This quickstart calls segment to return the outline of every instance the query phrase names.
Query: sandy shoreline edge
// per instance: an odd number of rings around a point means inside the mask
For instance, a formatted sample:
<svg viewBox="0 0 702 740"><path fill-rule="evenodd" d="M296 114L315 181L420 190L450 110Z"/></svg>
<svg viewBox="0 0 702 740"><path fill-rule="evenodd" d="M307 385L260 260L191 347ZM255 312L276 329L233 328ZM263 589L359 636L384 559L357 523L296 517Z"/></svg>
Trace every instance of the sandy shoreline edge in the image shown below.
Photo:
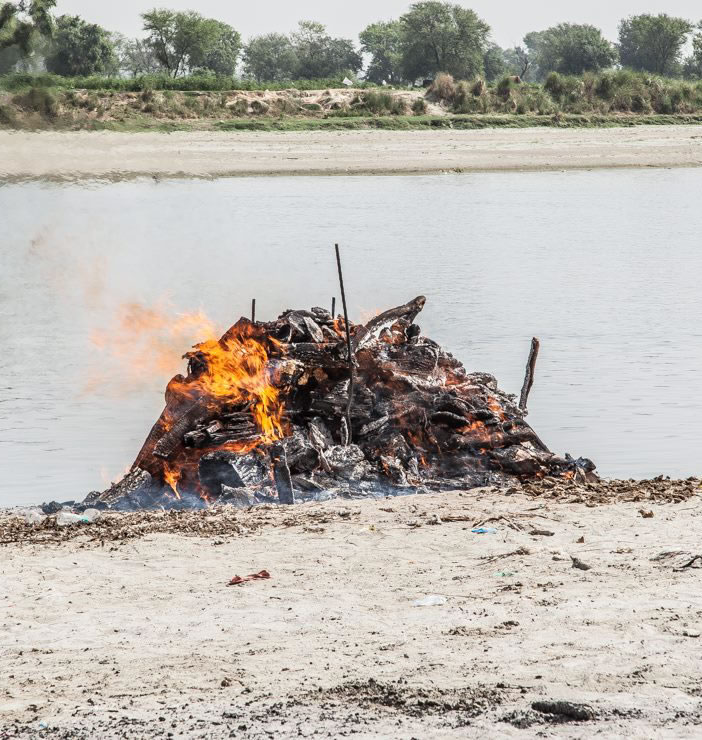
<svg viewBox="0 0 702 740"><path fill-rule="evenodd" d="M695 737L702 722L701 673L695 650L702 632L702 601L697 564L687 566L701 539L698 479L679 497L675 491L683 482L660 482L656 492L625 484L609 505L556 500L545 492L539 496L480 490L373 500L346 501L172 518L165 514L134 519L122 537L120 522L111 537L84 536L50 543L26 542L3 546L0 573L3 642L0 669L7 679L0 691L0 736L33 737L42 727L62 738L146 736L156 727L175 737L296 737L312 726L325 737L359 733L365 737L523 737L538 732L571 738L598 733L631 737ZM590 718L582 722L533 710L535 702L565 701L587 706ZM228 587L230 579L264 570L271 577ZM190 522L179 534L157 529L156 520Z"/></svg>
<svg viewBox="0 0 702 740"><path fill-rule="evenodd" d="M469 172L657 167L702 167L702 125L591 129L506 129L418 131L215 132L133 133L99 132L0 132L0 183L40 180L71 181L86 179L120 180L142 177L167 178L206 178L248 176L412 175Z"/></svg>

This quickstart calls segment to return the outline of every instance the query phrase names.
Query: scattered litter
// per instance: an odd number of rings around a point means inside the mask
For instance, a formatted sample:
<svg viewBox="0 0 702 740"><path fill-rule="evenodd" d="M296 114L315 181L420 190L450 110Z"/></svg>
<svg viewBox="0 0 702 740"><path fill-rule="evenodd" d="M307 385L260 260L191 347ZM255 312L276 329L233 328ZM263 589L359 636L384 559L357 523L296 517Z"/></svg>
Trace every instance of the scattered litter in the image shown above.
<svg viewBox="0 0 702 740"><path fill-rule="evenodd" d="M684 551L663 551L658 554L652 557L650 561L660 562L684 556L690 556L691 553Z"/></svg>
<svg viewBox="0 0 702 740"><path fill-rule="evenodd" d="M653 518L655 513L651 510L647 510L641 509L640 508L639 513L643 518Z"/></svg>
<svg viewBox="0 0 702 740"><path fill-rule="evenodd" d="M484 527L476 527L471 530L472 533L477 534L496 534L498 530L496 528L488 527Z"/></svg>
<svg viewBox="0 0 702 740"><path fill-rule="evenodd" d="M496 577L512 577L516 575L516 573L508 571L500 571L495 574Z"/></svg>
<svg viewBox="0 0 702 740"><path fill-rule="evenodd" d="M581 544L585 543L585 539L584 535L582 536L576 540L576 543Z"/></svg>
<svg viewBox="0 0 702 740"><path fill-rule="evenodd" d="M45 721L40 721L38 724L38 728L41 730L48 729L48 723Z"/></svg>
<svg viewBox="0 0 702 740"><path fill-rule="evenodd" d="M78 524L93 523L100 517L101 513L98 509L86 509L81 515L66 511L59 511L56 517L57 525L61 527Z"/></svg>
<svg viewBox="0 0 702 740"><path fill-rule="evenodd" d="M263 570L257 573L251 574L245 577L241 577L236 574L227 585L229 586L242 584L246 582L257 580L267 579L272 578L270 574L267 570Z"/></svg>
<svg viewBox="0 0 702 740"><path fill-rule="evenodd" d="M697 568L702 567L702 555L697 554L690 559L679 567L680 570L688 568L693 567ZM694 565L699 561L700 565Z"/></svg>
<svg viewBox="0 0 702 740"><path fill-rule="evenodd" d="M81 521L85 523L92 523L98 520L102 513L98 510L93 508L89 508L84 511L81 515Z"/></svg>
<svg viewBox="0 0 702 740"><path fill-rule="evenodd" d="M663 551L650 559L655 562L667 562L673 565L674 570L681 571L690 568L697 569L702 568L702 555L693 553L686 551Z"/></svg>
<svg viewBox="0 0 702 740"><path fill-rule="evenodd" d="M56 521L58 526L62 527L81 523L82 519L80 515L71 512L61 511L56 515Z"/></svg>
<svg viewBox="0 0 702 740"><path fill-rule="evenodd" d="M438 525L442 524L442 520L437 514L433 514L429 516L427 520L427 524L432 525Z"/></svg>
<svg viewBox="0 0 702 740"><path fill-rule="evenodd" d="M447 602L447 598L443 596L437 595L427 595L426 597L414 601L412 605L417 607L430 606L437 606L445 604Z"/></svg>
<svg viewBox="0 0 702 740"><path fill-rule="evenodd" d="M496 560L502 559L514 556L521 556L530 555L531 551L525 547L519 547L518 549L505 553L488 556L481 557L481 560L488 562L492 562Z"/></svg>
<svg viewBox="0 0 702 740"><path fill-rule="evenodd" d="M574 568L585 571L591 569L591 566L585 563L577 557L571 556L572 566Z"/></svg>
<svg viewBox="0 0 702 740"><path fill-rule="evenodd" d="M27 509L29 510L22 511L21 515L28 524L37 524L41 522L44 518L40 512L35 509Z"/></svg>
<svg viewBox="0 0 702 740"><path fill-rule="evenodd" d="M699 638L701 634L700 631L696 630L689 629L683 631L681 635L692 638Z"/></svg>
<svg viewBox="0 0 702 740"><path fill-rule="evenodd" d="M528 533L532 536L543 536L547 537L554 536L554 532L544 529L533 529Z"/></svg>
<svg viewBox="0 0 702 740"><path fill-rule="evenodd" d="M564 701L538 701L531 704L532 709L543 714L556 715L567 721L587 721L595 718L595 713L591 706L584 704L575 703Z"/></svg>

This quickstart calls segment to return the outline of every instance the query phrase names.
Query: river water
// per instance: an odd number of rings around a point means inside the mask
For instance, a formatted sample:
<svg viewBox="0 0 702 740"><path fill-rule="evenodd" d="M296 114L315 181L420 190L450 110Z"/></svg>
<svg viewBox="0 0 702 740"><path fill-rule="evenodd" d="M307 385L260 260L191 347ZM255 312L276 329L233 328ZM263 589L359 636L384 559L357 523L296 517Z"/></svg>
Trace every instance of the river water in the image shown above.
<svg viewBox="0 0 702 740"><path fill-rule="evenodd" d="M257 297L257 317L270 320L287 307L329 306L337 287L332 243L341 242L351 315L358 319L423 294L429 299L418 321L426 333L457 355L469 369L493 372L504 389L518 394L532 335L540 338L542 347L530 403L530 422L553 451L592 457L602 475L615 477L686 476L700 473L700 418L702 414L702 169L483 174L412 177L259 178L59 184L5 184L0 194L0 505L72 499L106 485L130 464L162 407L164 383L184 366L179 356L205 332L204 319L184 319L182 314L200 310L222 328L249 312L251 297Z"/></svg>

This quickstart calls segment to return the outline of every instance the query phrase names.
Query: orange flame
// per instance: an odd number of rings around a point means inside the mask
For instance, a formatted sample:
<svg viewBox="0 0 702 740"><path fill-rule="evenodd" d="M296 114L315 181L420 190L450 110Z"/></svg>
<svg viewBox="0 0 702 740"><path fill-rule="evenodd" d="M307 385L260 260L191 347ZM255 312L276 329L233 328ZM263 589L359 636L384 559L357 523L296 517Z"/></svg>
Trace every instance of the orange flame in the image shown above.
<svg viewBox="0 0 702 740"><path fill-rule="evenodd" d="M239 331L230 331L220 340L211 340L195 345L195 352L188 353L187 357L196 357L204 363L204 370L193 383L187 382L180 387L187 394L202 394L218 405L222 402L239 403L252 403L253 417L262 434L263 441L272 442L281 439L284 435L282 419L283 407L279 392L270 382L268 367L268 352L260 341Z"/></svg>
<svg viewBox="0 0 702 740"><path fill-rule="evenodd" d="M181 497L177 489L177 485L180 480L181 475L179 471L172 467L167 463L165 463L163 473L165 482L171 487L177 499L180 499Z"/></svg>

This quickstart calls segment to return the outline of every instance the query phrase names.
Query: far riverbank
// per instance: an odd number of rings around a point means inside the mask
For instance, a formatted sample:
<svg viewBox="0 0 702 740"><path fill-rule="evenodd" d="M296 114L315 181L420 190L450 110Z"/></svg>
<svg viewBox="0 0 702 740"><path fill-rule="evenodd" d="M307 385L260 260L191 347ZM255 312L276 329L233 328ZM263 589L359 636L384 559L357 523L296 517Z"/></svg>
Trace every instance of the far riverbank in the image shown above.
<svg viewBox="0 0 702 740"><path fill-rule="evenodd" d="M550 128L406 131L361 130L345 131L247 132L196 131L171 133L65 132L0 132L0 181L107 179L122 179L138 177L212 177L270 175L355 175L426 174L455 172L586 169L628 167L689 167L702 165L702 125L670 126L587 129L562 129Z"/></svg>

